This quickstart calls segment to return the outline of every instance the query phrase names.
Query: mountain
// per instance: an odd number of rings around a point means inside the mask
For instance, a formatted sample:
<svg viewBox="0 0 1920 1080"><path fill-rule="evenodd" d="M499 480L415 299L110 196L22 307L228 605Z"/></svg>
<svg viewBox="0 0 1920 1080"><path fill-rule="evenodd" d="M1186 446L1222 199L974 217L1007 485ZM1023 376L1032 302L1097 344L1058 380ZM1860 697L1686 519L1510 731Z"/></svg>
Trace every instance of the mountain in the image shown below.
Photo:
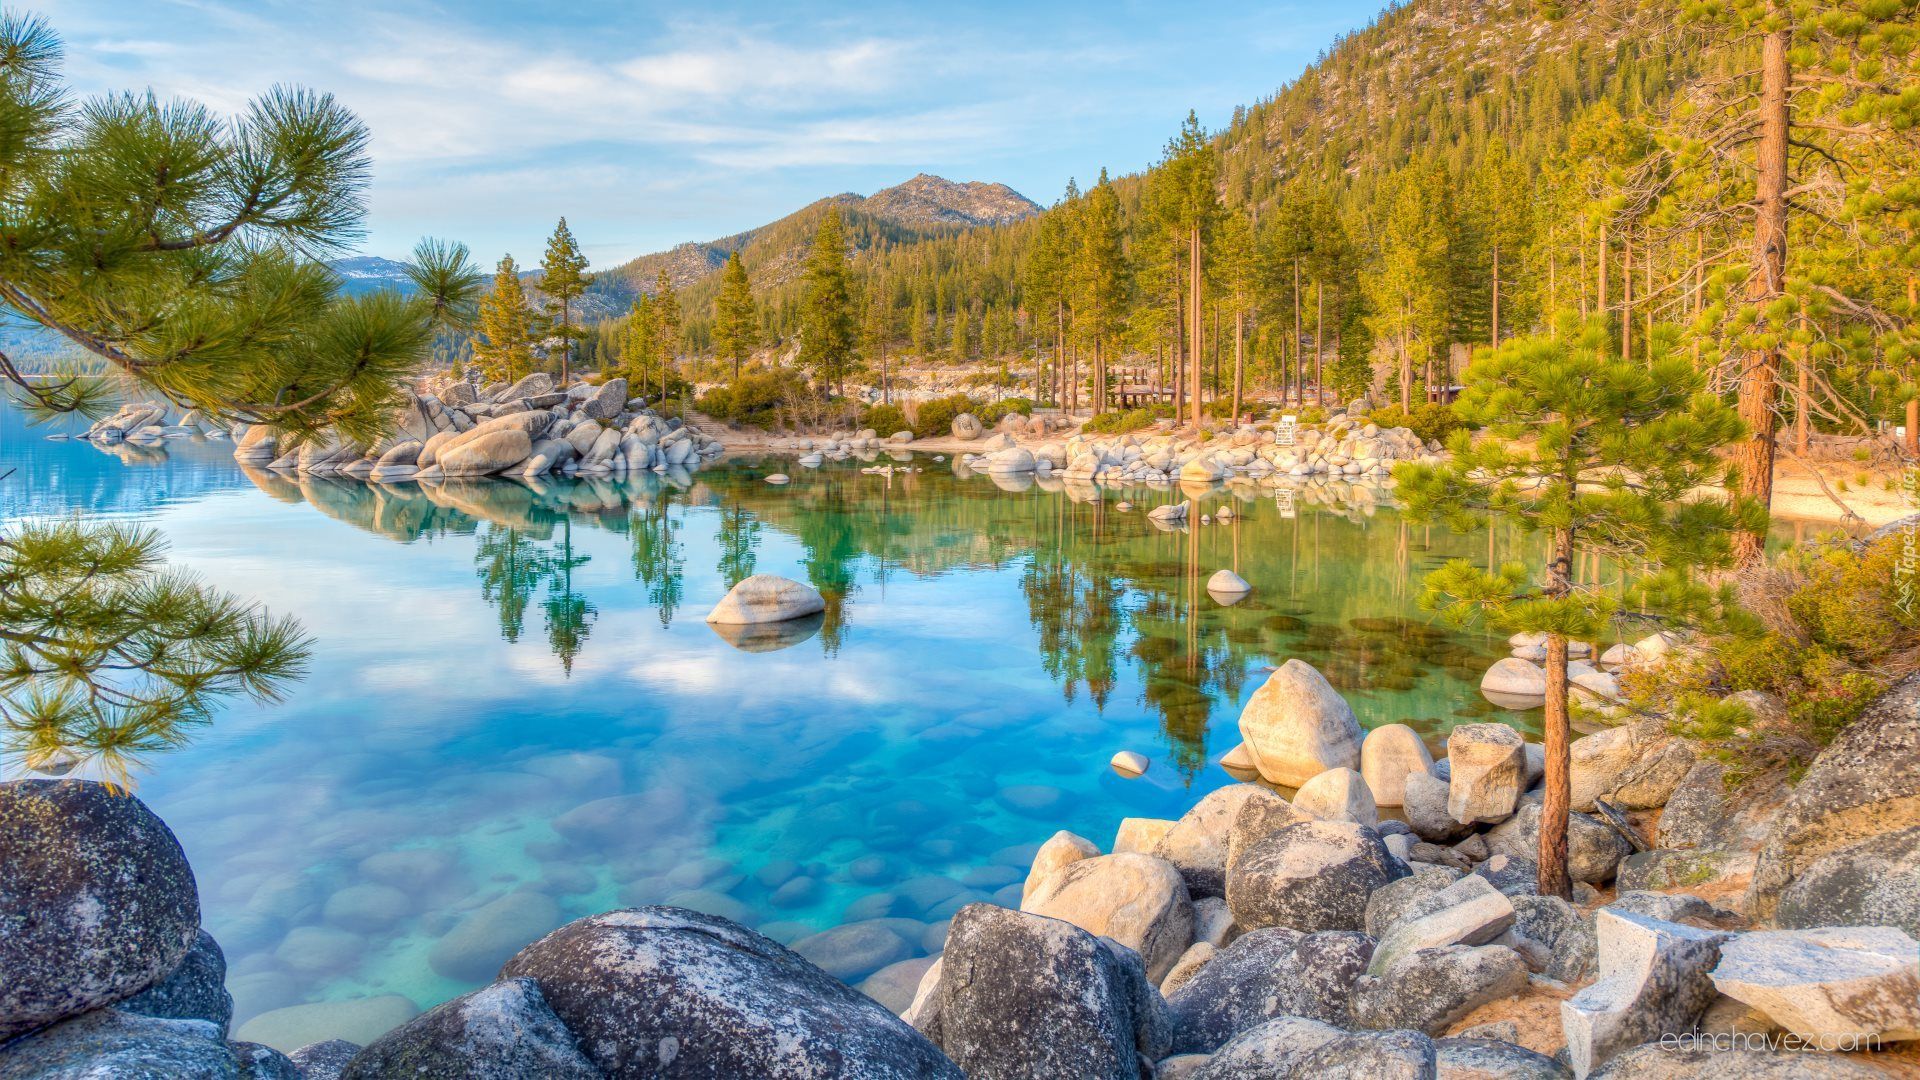
<svg viewBox="0 0 1920 1080"><path fill-rule="evenodd" d="M1004 184L977 182L956 183L937 176L922 173L899 185L879 191L856 204L859 209L899 224L918 227L944 225L975 226L1008 224L1042 212L1041 207Z"/></svg>
<svg viewBox="0 0 1920 1080"><path fill-rule="evenodd" d="M1009 225L1041 214L1044 208L1004 184L979 182L960 183L923 173L866 197L848 193L822 199L771 223L708 242L686 242L666 251L647 255L596 274L592 291L625 305L641 292L651 293L659 273L665 269L676 290L688 290L722 268L732 253L738 251L751 269L756 289L781 285L796 278L822 214L829 205L838 206L846 224L850 246L857 252L951 236L972 229Z"/></svg>
<svg viewBox="0 0 1920 1080"><path fill-rule="evenodd" d="M411 294L415 287L406 274L404 264L394 260L372 256L333 259L328 265L342 278L344 294L354 295L388 289L396 290L404 294Z"/></svg>

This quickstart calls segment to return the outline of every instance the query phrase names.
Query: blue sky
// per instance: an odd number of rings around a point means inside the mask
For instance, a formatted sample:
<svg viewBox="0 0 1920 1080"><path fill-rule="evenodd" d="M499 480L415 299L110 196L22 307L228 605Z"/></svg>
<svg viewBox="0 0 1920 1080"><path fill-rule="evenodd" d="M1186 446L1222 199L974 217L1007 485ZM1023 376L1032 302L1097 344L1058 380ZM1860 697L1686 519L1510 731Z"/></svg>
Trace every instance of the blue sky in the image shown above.
<svg viewBox="0 0 1920 1080"><path fill-rule="evenodd" d="M564 214L597 268L686 240L710 239L771 220L828 193L869 193L925 170L957 180L999 180L1046 204L1073 178L1149 165L1190 107L1209 128L1225 124L1235 106L1271 95L1342 33L1370 21L1381 0L1276 0L1262 5L1153 3L836 4L426 3L415 0L44 0L35 6L68 41L68 77L78 92L148 88L237 112L252 94L282 81L333 92L372 127L374 170L365 252L400 258L422 234L465 240L488 266L505 252L536 261L555 220Z"/></svg>

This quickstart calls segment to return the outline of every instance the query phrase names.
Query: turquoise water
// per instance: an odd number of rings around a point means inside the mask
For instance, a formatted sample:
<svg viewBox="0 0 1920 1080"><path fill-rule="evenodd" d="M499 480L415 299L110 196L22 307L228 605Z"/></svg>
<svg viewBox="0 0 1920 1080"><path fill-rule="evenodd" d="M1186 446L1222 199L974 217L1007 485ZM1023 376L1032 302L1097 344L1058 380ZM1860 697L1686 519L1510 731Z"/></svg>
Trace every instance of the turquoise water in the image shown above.
<svg viewBox="0 0 1920 1080"><path fill-rule="evenodd" d="M1087 486L997 484L919 455L920 474L862 475L858 461L809 472L784 459L736 459L691 476L601 482L380 487L242 471L225 441L171 440L154 452L48 441L7 412L0 424L0 516L80 511L148 522L170 539L172 558L216 584L299 618L317 643L312 672L280 707L237 707L141 775L138 791L177 832L198 873L208 927L226 948L238 1022L279 1006L399 993L424 1008L481 983L512 949L565 920L620 905L669 901L719 912L810 950L855 982L879 964L937 951L947 916L973 899L1014 901L1034 845L1062 827L1107 844L1123 816L1175 817L1205 791L1231 781L1215 762L1237 742L1237 711L1271 666L1296 655L1325 670L1367 724L1410 722L1438 742L1451 724L1492 714L1475 685L1503 644L1433 626L1415 607L1420 575L1451 555L1514 557L1519 539L1409 526L1377 499L1281 508L1270 491L1216 489L1200 497L1203 513L1233 506L1233 520L1168 534L1150 526L1142 511L1179 493L1138 489L1089 503ZM754 571L810 580L830 597L828 614L785 639L728 641L701 620L734 580ZM1256 592L1232 608L1212 601L1203 583L1219 567L1237 567ZM851 957L805 935L852 921L867 923L867 952ZM1105 764L1121 748L1153 758L1145 778L1123 780ZM772 470L795 475L787 488L761 481Z"/></svg>

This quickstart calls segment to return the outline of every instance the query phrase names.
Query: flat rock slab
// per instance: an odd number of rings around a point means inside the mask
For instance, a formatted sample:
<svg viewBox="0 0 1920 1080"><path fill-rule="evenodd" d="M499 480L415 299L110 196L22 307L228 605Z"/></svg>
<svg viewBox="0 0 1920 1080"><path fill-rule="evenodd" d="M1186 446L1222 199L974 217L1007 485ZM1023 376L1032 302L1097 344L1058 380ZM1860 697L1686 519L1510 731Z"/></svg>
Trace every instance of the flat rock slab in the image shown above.
<svg viewBox="0 0 1920 1080"><path fill-rule="evenodd" d="M1870 1041L1890 1042L1920 1038L1920 944L1902 930L1889 927L1843 927L1818 929L1765 931L1742 934L1724 946L1711 978L1721 992L1759 1010L1778 1025L1822 1047L1847 1047Z"/></svg>

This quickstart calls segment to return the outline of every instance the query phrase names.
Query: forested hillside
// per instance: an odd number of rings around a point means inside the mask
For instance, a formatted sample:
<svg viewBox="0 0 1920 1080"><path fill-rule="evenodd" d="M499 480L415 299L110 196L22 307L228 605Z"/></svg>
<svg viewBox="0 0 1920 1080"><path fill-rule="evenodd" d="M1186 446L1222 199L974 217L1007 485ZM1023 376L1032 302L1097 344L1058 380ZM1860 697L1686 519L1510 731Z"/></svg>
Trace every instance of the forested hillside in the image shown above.
<svg viewBox="0 0 1920 1080"><path fill-rule="evenodd" d="M657 256L603 277L595 288L617 292L664 270L678 293L668 349L696 356L790 343L810 317L806 257L823 216L836 209L850 259L858 345L815 379L830 384L884 359L998 360L1034 377L1037 396L1104 408L1116 365L1175 389L1178 404L1230 408L1237 357L1250 390L1375 387L1408 404L1447 381L1471 347L1550 327L1556 314L1605 318L1623 356L1679 347L1711 371L1716 388L1742 387L1749 425L1857 431L1901 416L1916 395L1913 267L1920 262L1915 20L1920 0L1410 0L1338 42L1301 77L1210 133L1189 117L1148 172L1070 186L1046 214L999 225L910 224L880 216L854 197L831 198L750 234ZM605 324L585 350L597 364L627 365L628 331ZM743 263L724 344L713 333L726 255Z"/></svg>

